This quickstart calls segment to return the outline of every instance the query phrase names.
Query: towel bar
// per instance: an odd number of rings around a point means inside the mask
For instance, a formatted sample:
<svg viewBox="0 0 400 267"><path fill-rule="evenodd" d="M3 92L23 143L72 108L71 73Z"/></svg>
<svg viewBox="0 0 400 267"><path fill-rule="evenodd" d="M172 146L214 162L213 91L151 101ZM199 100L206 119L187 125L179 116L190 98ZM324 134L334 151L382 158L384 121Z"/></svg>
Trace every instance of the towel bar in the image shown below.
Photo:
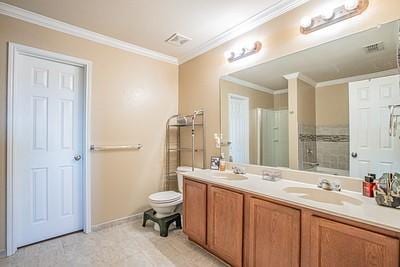
<svg viewBox="0 0 400 267"><path fill-rule="evenodd" d="M110 146L112 145L104 146L99 146L91 145L90 148L91 151L98 151L115 150L138 150L142 149L143 145L141 144L137 144L135 145L122 145Z"/></svg>

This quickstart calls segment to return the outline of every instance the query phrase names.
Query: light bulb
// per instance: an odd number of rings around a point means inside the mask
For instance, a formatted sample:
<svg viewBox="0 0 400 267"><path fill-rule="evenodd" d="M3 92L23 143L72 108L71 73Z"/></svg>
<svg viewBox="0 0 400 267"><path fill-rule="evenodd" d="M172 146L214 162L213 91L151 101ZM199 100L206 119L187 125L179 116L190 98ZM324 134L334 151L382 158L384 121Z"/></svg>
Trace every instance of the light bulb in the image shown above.
<svg viewBox="0 0 400 267"><path fill-rule="evenodd" d="M255 50L256 46L256 44L254 43L250 43L246 45L244 49L247 51L251 51Z"/></svg>
<svg viewBox="0 0 400 267"><path fill-rule="evenodd" d="M328 20L332 19L334 15L334 11L332 9L328 8L329 9L325 9L321 15L324 20Z"/></svg>
<svg viewBox="0 0 400 267"><path fill-rule="evenodd" d="M346 10L349 11L351 11L355 9L359 6L359 0L346 0L345 5L344 5Z"/></svg>
<svg viewBox="0 0 400 267"><path fill-rule="evenodd" d="M313 21L312 23L312 18L308 16L306 16L302 18L300 22L301 27L306 28L308 28L312 25Z"/></svg>
<svg viewBox="0 0 400 267"><path fill-rule="evenodd" d="M243 48L237 48L239 49L235 49L234 55L236 56L234 57L243 56L245 54L246 50Z"/></svg>

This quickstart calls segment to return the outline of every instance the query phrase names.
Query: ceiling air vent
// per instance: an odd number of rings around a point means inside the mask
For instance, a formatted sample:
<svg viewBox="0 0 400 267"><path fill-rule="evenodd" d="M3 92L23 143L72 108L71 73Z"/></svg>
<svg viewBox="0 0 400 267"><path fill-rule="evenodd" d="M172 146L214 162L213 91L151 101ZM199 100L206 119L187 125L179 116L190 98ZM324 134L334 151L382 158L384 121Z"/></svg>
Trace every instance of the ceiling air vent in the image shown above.
<svg viewBox="0 0 400 267"><path fill-rule="evenodd" d="M379 42L377 43L376 43L369 45L363 47L363 48L367 54L372 53L378 52L384 50L384 44L383 42Z"/></svg>
<svg viewBox="0 0 400 267"><path fill-rule="evenodd" d="M172 35L167 39L164 41L166 42L173 45L177 46L181 46L188 42L192 40L192 39L183 35L178 33L175 33Z"/></svg>

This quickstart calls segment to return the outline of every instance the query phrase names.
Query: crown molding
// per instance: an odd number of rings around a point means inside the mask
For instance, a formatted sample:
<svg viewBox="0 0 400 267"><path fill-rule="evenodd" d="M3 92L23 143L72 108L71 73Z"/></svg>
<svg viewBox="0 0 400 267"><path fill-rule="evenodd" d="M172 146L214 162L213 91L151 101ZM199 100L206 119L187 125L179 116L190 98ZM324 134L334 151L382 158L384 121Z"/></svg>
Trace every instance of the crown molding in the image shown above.
<svg viewBox="0 0 400 267"><path fill-rule="evenodd" d="M278 90L274 90L254 83L243 80L232 76L227 75L220 78L223 80L230 82L249 88L266 93L273 94L271 95L282 94L286 93L289 91L286 89Z"/></svg>
<svg viewBox="0 0 400 267"><path fill-rule="evenodd" d="M288 93L288 89L283 89L279 90L275 90L274 92L274 95L283 94L287 94Z"/></svg>
<svg viewBox="0 0 400 267"><path fill-rule="evenodd" d="M234 83L242 86L270 94L274 94L274 90L271 89L257 84L240 79L232 76L227 75L222 77L221 78L221 79L226 81Z"/></svg>
<svg viewBox="0 0 400 267"><path fill-rule="evenodd" d="M196 48L185 54L181 57L179 57L179 64L182 64L204 53L249 31L279 16L309 1L310 0L283 0L265 9L259 13L253 16L241 23L226 31L204 43Z"/></svg>
<svg viewBox="0 0 400 267"><path fill-rule="evenodd" d="M297 79L299 77L300 73L301 72L296 72L294 73L283 75L284 78L288 80L295 79Z"/></svg>
<svg viewBox="0 0 400 267"><path fill-rule="evenodd" d="M178 64L177 58L167 55L145 48L101 34L79 27L57 20L32 12L0 1L0 14L15 18L21 20L44 27L61 32L85 39L98 43L116 48L147 57L172 64Z"/></svg>
<svg viewBox="0 0 400 267"><path fill-rule="evenodd" d="M313 80L313 79L309 77L304 75L305 74L299 73L298 79L303 81L304 82L305 82L313 87L316 87L317 83L317 82Z"/></svg>
<svg viewBox="0 0 400 267"><path fill-rule="evenodd" d="M362 75L347 77L345 78L328 81L321 82L317 83L316 88L318 88L330 86L347 83L365 80L383 77L395 75L397 75L400 73L398 69L392 69L384 71L378 72Z"/></svg>
<svg viewBox="0 0 400 267"><path fill-rule="evenodd" d="M294 73L283 75L284 78L288 80L294 79L298 79L301 80L314 87L316 87L317 83L311 78L299 72L296 72Z"/></svg>

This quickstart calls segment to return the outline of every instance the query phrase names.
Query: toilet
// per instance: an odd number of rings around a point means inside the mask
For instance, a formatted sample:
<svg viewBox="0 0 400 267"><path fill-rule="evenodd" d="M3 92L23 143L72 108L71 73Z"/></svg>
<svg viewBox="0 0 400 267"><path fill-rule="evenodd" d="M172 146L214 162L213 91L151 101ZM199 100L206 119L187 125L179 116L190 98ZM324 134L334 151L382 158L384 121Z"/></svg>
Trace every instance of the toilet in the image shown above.
<svg viewBox="0 0 400 267"><path fill-rule="evenodd" d="M177 174L178 186L179 192L171 191L167 191L157 192L152 194L148 197L149 203L152 208L156 213L155 216L159 218L167 217L175 212L183 201L183 194L182 196L183 188L183 175L178 173L193 171L191 167L177 167ZM158 224L154 224L155 230L159 230Z"/></svg>

